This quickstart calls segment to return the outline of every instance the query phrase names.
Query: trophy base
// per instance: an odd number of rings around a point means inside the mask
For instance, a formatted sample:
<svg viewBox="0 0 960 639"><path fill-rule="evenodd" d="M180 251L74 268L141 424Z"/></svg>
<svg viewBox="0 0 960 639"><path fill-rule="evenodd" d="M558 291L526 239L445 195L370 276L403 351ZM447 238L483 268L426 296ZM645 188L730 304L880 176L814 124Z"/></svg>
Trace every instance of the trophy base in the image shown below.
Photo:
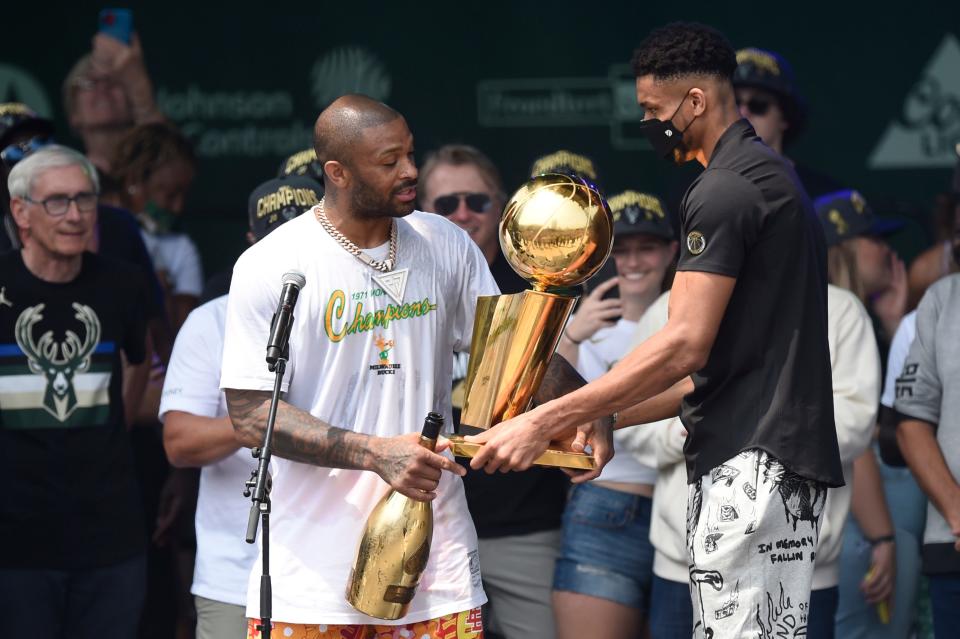
<svg viewBox="0 0 960 639"><path fill-rule="evenodd" d="M595 469L596 465L594 457L586 454L553 449L549 449L535 460L533 464L541 466L589 470ZM445 437L451 442L451 451L455 456L472 458L478 453L483 444L468 442L460 435L450 435Z"/></svg>

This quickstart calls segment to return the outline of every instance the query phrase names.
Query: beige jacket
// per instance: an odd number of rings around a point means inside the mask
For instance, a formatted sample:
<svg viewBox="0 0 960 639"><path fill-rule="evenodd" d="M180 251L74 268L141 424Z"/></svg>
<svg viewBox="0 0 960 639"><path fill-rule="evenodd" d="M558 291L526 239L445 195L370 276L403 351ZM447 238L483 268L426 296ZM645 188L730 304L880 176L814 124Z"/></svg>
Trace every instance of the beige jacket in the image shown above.
<svg viewBox="0 0 960 639"><path fill-rule="evenodd" d="M830 490L823 520L812 588L816 590L836 586L839 579L839 559L844 524L850 507L853 461L868 447L876 417L881 387L880 360L871 321L864 307L852 293L838 287L828 286L828 335L831 358L835 421L846 486ZM678 417L651 424L621 429L614 434L618 443L641 461L659 469L655 487L650 537L655 548L654 573L665 580L688 582L688 563L685 539L686 509L688 485L682 448L687 435ZM647 339L666 324L669 293L664 293L646 312L640 320L632 347Z"/></svg>

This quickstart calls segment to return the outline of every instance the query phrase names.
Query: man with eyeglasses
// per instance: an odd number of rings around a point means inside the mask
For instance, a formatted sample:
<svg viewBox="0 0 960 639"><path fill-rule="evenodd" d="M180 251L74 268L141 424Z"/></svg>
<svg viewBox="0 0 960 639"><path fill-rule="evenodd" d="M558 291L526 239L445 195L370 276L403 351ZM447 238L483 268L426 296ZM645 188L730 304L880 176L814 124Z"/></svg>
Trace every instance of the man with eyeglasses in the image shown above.
<svg viewBox="0 0 960 639"><path fill-rule="evenodd" d="M93 36L91 52L81 57L73 66L63 83L64 107L70 126L82 140L87 155L99 169L110 172L117 145L125 133L135 125L165 121L165 117L156 104L151 80L145 66L143 51L137 34L133 33L129 45L102 32Z"/></svg>
<svg viewBox="0 0 960 639"><path fill-rule="evenodd" d="M33 152L13 167L8 177L11 213L23 240L23 249L0 255L0 449L5 457L7 498L0 506L0 539L9 551L0 558L0 598L6 607L6 632L12 636L56 637L135 637L145 593L146 541L140 497L127 428L146 381L145 291L143 276L135 267L87 251L97 220L98 177L92 164L81 153L54 144Z"/></svg>
<svg viewBox="0 0 960 639"><path fill-rule="evenodd" d="M556 634L551 601L551 589L555 559L559 551L561 519L568 483L564 475L555 469L535 468L523 473L491 475L467 468L468 472L463 479L469 509L477 531L482 580L490 603L485 627L507 638L554 638ZM421 208L445 216L466 231L481 250L502 293L507 294L519 292L530 287L509 265L499 247L498 226L505 199L500 175L492 161L478 149L465 145L446 145L428 155L420 172ZM454 355L452 402L454 422L458 428L468 361L467 353L458 353Z"/></svg>

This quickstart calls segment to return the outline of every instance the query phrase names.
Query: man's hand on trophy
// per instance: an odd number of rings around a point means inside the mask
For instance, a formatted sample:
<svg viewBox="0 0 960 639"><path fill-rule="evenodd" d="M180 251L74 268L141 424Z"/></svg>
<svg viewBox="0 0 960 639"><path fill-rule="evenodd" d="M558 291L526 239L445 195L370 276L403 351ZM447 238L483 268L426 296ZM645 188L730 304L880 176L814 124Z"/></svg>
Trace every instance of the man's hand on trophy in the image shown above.
<svg viewBox="0 0 960 639"><path fill-rule="evenodd" d="M378 475L394 489L412 499L420 501L431 501L437 497L436 490L444 470L463 476L467 471L454 461L438 453L449 447L449 441L442 438L438 440L435 453L420 445L420 433L409 433L401 436L376 439L372 449L375 458L374 468Z"/></svg>
<svg viewBox="0 0 960 639"><path fill-rule="evenodd" d="M583 452L588 444L590 448L590 454L594 457L595 467L590 470L580 470L565 468L560 468L571 478L571 483L583 483L599 477L604 467L614 455L613 438L613 420L609 417L604 417L588 424L581 425L569 441L563 444L564 448L578 453Z"/></svg>
<svg viewBox="0 0 960 639"><path fill-rule="evenodd" d="M473 469L483 469L488 473L526 470L545 452L551 443L556 443L558 448L580 453L589 445L597 463L596 468L582 473L570 473L576 483L587 481L596 477L613 454L612 433L612 422L608 417L579 427L565 438L561 435L559 440L544 421L545 410L541 408L532 410L500 423L485 432L464 438L470 442L483 444L470 462Z"/></svg>
<svg viewBox="0 0 960 639"><path fill-rule="evenodd" d="M548 429L538 422L539 410L535 409L502 422L479 434L465 437L468 442L483 444L469 463L474 470L484 469L489 475L498 470L502 472L526 470L545 452L551 440Z"/></svg>

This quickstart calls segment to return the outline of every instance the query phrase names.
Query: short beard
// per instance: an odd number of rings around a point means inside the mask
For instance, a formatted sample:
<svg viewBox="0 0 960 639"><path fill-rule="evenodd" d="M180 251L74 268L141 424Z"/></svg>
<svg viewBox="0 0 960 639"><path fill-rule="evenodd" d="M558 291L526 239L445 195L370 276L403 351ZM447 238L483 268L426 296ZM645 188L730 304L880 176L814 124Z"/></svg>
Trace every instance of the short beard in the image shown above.
<svg viewBox="0 0 960 639"><path fill-rule="evenodd" d="M369 186L369 184L358 179L350 198L351 208L358 217L369 219L388 217L394 218L409 215L414 209L415 202L396 204L392 200L393 191L386 199L381 198L377 192Z"/></svg>

